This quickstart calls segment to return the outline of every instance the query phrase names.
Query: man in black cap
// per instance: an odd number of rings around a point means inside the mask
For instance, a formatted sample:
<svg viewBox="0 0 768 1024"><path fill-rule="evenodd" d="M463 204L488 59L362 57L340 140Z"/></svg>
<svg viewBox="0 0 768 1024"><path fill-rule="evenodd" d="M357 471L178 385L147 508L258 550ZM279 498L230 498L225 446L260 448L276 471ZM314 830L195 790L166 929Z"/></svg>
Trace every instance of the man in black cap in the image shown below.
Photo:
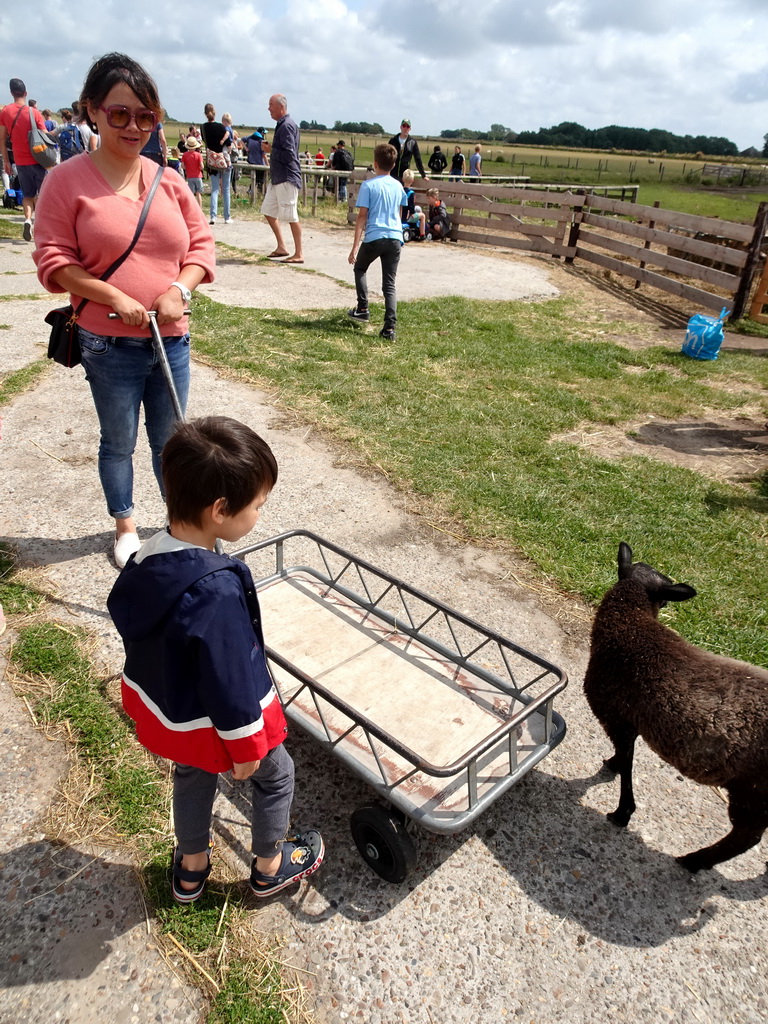
<svg viewBox="0 0 768 1024"><path fill-rule="evenodd" d="M397 150L398 158L390 174L402 182L403 172L410 167L410 163L413 158L423 180L427 180L417 141L410 136L411 124L409 118L403 118L400 128L400 133L389 140L389 144Z"/></svg>
<svg viewBox="0 0 768 1024"><path fill-rule="evenodd" d="M13 77L8 84L13 101L0 111L0 152L5 173L10 175L12 170L9 149L13 151L13 159L21 188L24 219L23 237L27 242L32 240L32 219L36 198L45 176L45 169L37 163L29 147L28 134L32 126L32 118L39 129L45 131L45 121L37 108L27 105L27 93L24 81Z"/></svg>

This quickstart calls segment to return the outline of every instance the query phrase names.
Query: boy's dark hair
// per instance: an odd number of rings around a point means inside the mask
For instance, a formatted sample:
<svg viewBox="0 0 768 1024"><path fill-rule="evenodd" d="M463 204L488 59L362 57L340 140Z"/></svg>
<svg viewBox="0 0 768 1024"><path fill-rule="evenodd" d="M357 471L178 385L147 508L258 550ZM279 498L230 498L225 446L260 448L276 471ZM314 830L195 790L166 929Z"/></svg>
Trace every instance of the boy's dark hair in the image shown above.
<svg viewBox="0 0 768 1024"><path fill-rule="evenodd" d="M220 498L224 499L224 513L229 516L236 515L262 493L273 489L278 477L277 462L268 444L248 426L230 417L210 416L179 425L164 447L162 455L162 469L169 520L199 527L203 510Z"/></svg>
<svg viewBox="0 0 768 1024"><path fill-rule="evenodd" d="M93 125L88 116L87 103L97 106L103 103L110 91L118 84L125 83L130 87L144 106L154 112L159 119L163 116L156 83L146 70L136 61L124 54L111 52L98 59L93 63L86 76L79 100L81 119Z"/></svg>
<svg viewBox="0 0 768 1024"><path fill-rule="evenodd" d="M22 79L16 78L11 78L9 81L9 91L14 99L18 99L26 95L26 87Z"/></svg>
<svg viewBox="0 0 768 1024"><path fill-rule="evenodd" d="M379 168L383 171L388 172L394 167L397 160L397 152L394 146L387 143L379 143L374 150L374 161Z"/></svg>

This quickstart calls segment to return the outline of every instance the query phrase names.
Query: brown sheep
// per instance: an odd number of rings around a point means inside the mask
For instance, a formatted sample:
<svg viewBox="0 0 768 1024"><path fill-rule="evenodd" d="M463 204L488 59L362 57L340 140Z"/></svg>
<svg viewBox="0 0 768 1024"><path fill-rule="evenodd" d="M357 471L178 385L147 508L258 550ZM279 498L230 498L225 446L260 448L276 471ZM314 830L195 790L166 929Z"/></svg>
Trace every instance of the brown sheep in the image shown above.
<svg viewBox="0 0 768 1024"><path fill-rule="evenodd" d="M677 584L645 563L632 564L632 548L622 542L618 557L619 581L606 593L597 611L592 630L590 658L584 682L586 699L614 746L616 752L604 765L621 776L619 807L607 817L618 826L627 826L636 807L632 787L633 746L638 735L664 760L693 781L726 789L732 831L714 844L676 859L692 873L735 857L758 844L768 824L768 670L696 648L658 620L658 611L669 601L684 601L697 595L687 584Z"/></svg>

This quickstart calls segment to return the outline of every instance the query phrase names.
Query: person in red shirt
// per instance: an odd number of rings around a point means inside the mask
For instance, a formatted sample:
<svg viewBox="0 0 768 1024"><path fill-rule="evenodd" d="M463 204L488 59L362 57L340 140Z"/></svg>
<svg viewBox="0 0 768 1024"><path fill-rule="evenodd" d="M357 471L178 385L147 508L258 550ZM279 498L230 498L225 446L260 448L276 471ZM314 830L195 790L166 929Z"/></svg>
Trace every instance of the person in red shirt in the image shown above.
<svg viewBox="0 0 768 1024"><path fill-rule="evenodd" d="M201 146L195 136L189 135L186 141L186 150L181 156L181 161L188 186L197 199L202 210L203 197L203 159L200 152Z"/></svg>
<svg viewBox="0 0 768 1024"><path fill-rule="evenodd" d="M13 77L9 83L9 89L13 98L13 102L4 107L0 115L0 149L5 173L10 175L12 170L8 142L12 151L22 193L22 202L24 217L23 237L27 242L32 240L32 219L37 196L45 176L45 169L37 163L31 152L28 141L28 134L32 126L32 118L40 130L45 130L45 122L39 111L27 103L27 92L23 80Z"/></svg>
<svg viewBox="0 0 768 1024"><path fill-rule="evenodd" d="M326 158L323 153L321 147L316 154L315 159L315 163L317 167L324 167Z"/></svg>

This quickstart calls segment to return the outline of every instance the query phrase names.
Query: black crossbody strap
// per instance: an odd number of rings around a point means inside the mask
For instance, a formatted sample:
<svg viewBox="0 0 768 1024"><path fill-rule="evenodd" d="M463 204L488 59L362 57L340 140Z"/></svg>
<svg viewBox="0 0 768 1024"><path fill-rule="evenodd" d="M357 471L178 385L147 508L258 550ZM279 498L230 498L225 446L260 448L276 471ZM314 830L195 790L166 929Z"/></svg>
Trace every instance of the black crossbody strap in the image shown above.
<svg viewBox="0 0 768 1024"><path fill-rule="evenodd" d="M104 273L100 276L99 280L105 281L125 262L137 243L145 224L151 203L164 172L164 167L159 167L145 200L132 241L122 255L116 259ZM84 298L73 314L76 320L89 299Z"/></svg>

